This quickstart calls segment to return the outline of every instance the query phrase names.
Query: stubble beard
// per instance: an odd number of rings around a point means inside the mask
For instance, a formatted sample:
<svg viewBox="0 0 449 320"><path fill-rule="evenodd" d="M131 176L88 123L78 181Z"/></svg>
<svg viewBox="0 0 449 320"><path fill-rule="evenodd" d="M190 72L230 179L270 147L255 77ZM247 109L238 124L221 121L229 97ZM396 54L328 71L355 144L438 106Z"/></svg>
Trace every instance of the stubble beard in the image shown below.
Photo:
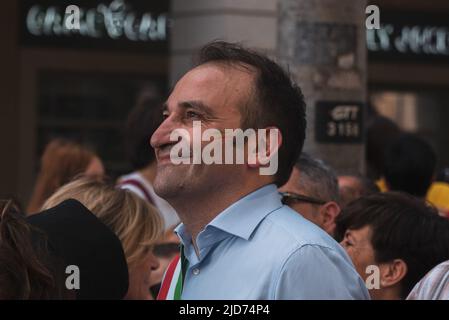
<svg viewBox="0 0 449 320"><path fill-rule="evenodd" d="M165 164L163 165L158 165L156 175L153 186L155 191L158 196L164 199L170 203L174 200L181 196L186 183L188 168L185 168L186 165L169 165Z"/></svg>

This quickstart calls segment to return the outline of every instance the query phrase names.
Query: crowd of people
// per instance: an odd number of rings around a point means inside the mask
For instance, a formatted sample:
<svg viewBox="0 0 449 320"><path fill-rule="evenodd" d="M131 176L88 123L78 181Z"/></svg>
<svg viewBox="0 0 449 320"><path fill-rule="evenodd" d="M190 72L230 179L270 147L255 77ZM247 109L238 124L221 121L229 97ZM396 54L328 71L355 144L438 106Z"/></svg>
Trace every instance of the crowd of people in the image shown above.
<svg viewBox="0 0 449 320"><path fill-rule="evenodd" d="M236 44L215 41L200 49L196 66L180 79L166 100L151 96L140 100L128 117L125 133L126 154L133 171L115 180L107 178L100 156L84 145L61 138L50 141L43 153L34 191L26 210L7 198L0 205L0 299L132 299L136 300L167 299L357 299L362 300L449 299L449 183L437 177L437 154L427 142L414 134L402 132L395 124L371 110L366 133L367 173L339 172L323 161L303 151L306 134L306 106L301 90L284 69L268 57ZM259 169L265 165L259 160L237 164L172 164L169 151L179 142L170 137L177 128L192 133L194 121L201 121L201 126L222 132L226 129L279 129L279 145L260 144L257 148L269 157L278 156L278 171L273 175L261 175Z"/></svg>

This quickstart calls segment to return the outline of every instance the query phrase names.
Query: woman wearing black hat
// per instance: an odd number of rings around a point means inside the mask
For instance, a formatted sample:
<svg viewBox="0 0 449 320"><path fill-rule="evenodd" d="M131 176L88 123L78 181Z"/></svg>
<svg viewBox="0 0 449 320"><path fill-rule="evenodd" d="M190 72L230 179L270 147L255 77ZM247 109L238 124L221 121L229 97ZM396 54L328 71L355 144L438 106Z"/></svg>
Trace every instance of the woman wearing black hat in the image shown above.
<svg viewBox="0 0 449 320"><path fill-rule="evenodd" d="M113 231L121 241L125 254L129 272L129 288L125 298L131 300L149 300L154 298L150 290L154 281L154 271L159 267L159 261L152 251L162 235L163 222L156 208L130 191L118 188L114 185L101 180L87 177L81 177L58 189L44 204L43 209L50 208L68 199L75 199L79 201L94 214L101 221Z"/></svg>

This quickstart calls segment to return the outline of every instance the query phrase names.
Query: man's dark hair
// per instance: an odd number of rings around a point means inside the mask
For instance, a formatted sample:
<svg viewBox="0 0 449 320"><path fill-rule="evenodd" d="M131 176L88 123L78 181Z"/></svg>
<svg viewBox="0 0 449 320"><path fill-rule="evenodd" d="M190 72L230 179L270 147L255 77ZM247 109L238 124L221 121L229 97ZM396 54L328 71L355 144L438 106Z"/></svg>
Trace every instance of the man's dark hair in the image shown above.
<svg viewBox="0 0 449 320"><path fill-rule="evenodd" d="M385 156L385 164L384 173L385 179L390 190L395 191L402 191L421 198L425 197L428 190L432 182L432 179L435 172L437 157L434 150L428 143L417 136L412 134L403 134L398 138L387 148Z"/></svg>
<svg viewBox="0 0 449 320"><path fill-rule="evenodd" d="M417 282L429 271L439 263L449 259L449 220L439 216L435 209L427 205L422 200L403 193L391 192L375 194L358 199L347 206L336 219L336 240L341 241L347 229L357 230L370 225L372 232L371 243L375 253L375 259L377 263L385 263L397 259L402 259L407 265L407 273L401 282L401 297L405 298Z"/></svg>
<svg viewBox="0 0 449 320"><path fill-rule="evenodd" d="M246 68L251 71L255 71L255 89L246 106L242 106L242 129L252 128L257 129L275 126L282 132L282 144L278 152L279 169L276 175L276 185L281 186L287 182L297 158L300 154L304 143L306 126L305 103L301 90L292 80L289 74L273 61L266 56L238 45L221 41L215 41L204 46L201 50L198 58L198 65L209 63L217 63Z"/></svg>
<svg viewBox="0 0 449 320"><path fill-rule="evenodd" d="M333 169L321 160L312 157L306 153L302 153L294 166L300 171L300 178L297 183L300 187L300 189L306 191L306 195L326 201L326 202L331 201L339 202L339 192L337 176Z"/></svg>
<svg viewBox="0 0 449 320"><path fill-rule="evenodd" d="M125 145L125 151L127 158L134 170L139 170L151 164L155 159L155 154L153 149L150 144L150 138L162 122L163 121L162 112L162 102L158 98L148 97L139 102L130 112L125 127L125 137L124 141Z"/></svg>

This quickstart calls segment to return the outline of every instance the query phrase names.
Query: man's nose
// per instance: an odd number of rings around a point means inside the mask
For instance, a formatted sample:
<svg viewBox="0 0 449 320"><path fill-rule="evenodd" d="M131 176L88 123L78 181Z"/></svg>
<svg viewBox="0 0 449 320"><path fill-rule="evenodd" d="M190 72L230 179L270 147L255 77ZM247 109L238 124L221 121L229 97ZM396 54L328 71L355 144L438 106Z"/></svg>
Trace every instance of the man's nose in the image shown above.
<svg viewBox="0 0 449 320"><path fill-rule="evenodd" d="M171 132L175 129L175 126L171 118L169 117L163 121L153 134L150 140L150 143L153 148L157 148L163 145L171 143L170 142L170 136Z"/></svg>

